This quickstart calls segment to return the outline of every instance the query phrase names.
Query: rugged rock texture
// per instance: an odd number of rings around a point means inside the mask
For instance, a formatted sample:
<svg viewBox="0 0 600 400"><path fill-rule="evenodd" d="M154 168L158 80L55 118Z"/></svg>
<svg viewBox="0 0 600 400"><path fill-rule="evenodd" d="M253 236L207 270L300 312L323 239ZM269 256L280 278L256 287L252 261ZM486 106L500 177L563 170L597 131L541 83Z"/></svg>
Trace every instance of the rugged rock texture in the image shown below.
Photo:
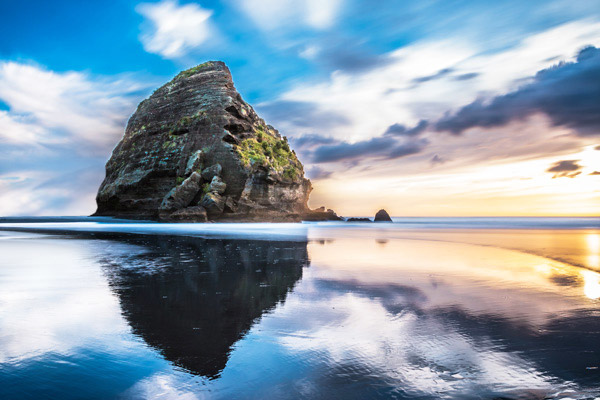
<svg viewBox="0 0 600 400"><path fill-rule="evenodd" d="M311 187L310 181L304 178L303 166L289 147L286 138L257 115L251 106L246 103L235 89L229 70L223 62L208 62L181 73L142 102L129 120L124 137L114 150L106 166L106 176L97 195L98 208L95 214L131 218L173 221L203 221L204 209L209 220L267 221L299 221L304 216L321 220L337 217L333 212L308 209L307 202Z"/></svg>
<svg viewBox="0 0 600 400"><path fill-rule="evenodd" d="M376 213L374 220L374 222L392 222L392 220L386 210L382 209Z"/></svg>

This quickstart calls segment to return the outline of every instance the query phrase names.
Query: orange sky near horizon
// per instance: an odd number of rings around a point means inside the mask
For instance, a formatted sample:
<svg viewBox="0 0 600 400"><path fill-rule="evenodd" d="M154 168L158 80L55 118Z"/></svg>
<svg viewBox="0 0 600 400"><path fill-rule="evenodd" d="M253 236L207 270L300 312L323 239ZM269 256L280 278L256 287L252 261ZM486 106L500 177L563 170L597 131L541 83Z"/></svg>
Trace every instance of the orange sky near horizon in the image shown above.
<svg viewBox="0 0 600 400"><path fill-rule="evenodd" d="M600 175L590 175L595 171L600 171L600 151L589 145L577 153L512 162L504 160L499 162L481 163L471 168L466 167L443 172L425 170L419 174L396 177L380 177L338 174L328 179L313 182L313 190L309 203L311 207L325 206L344 216L372 216L379 208L384 208L393 216L600 216ZM574 178L563 177L555 178L545 170L553 162L564 159L579 160L583 168L582 173Z"/></svg>

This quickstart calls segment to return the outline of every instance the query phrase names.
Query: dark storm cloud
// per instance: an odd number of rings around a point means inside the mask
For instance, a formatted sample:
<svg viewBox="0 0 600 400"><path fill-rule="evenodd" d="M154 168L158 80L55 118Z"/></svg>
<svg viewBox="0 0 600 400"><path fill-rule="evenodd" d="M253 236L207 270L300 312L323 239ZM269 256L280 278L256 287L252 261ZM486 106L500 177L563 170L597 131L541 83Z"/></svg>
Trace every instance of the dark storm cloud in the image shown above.
<svg viewBox="0 0 600 400"><path fill-rule="evenodd" d="M388 159L393 159L421 152L429 142L423 139L410 141L403 143L399 143L395 138L388 136L382 136L367 140L353 143L341 142L337 144L321 146L314 151L312 155L312 161L316 163L324 163L370 157L382 157Z"/></svg>
<svg viewBox="0 0 600 400"><path fill-rule="evenodd" d="M331 128L350 124L348 118L340 114L333 112L320 110L317 104L311 102L293 101L280 100L257 107L258 111L265 115L267 121L271 121L275 123L287 122L300 127Z"/></svg>
<svg viewBox="0 0 600 400"><path fill-rule="evenodd" d="M384 135L403 136L416 136L423 132L428 126L428 122L422 119L417 125L411 128L408 128L404 125L396 123L388 127L384 134Z"/></svg>
<svg viewBox="0 0 600 400"><path fill-rule="evenodd" d="M546 172L553 173L553 178L566 177L571 178L575 177L581 173L582 166L578 164L579 160L563 160L554 163Z"/></svg>
<svg viewBox="0 0 600 400"><path fill-rule="evenodd" d="M580 51L575 62L563 63L538 72L531 83L525 85L513 92L493 98L488 102L478 100L462 108L455 115L447 115L436 123L437 131L448 131L454 134L459 134L472 127L495 127L504 125L513 120L527 117L537 112L545 113L555 126L565 126L573 129L581 136L600 134L600 49L588 47Z"/></svg>

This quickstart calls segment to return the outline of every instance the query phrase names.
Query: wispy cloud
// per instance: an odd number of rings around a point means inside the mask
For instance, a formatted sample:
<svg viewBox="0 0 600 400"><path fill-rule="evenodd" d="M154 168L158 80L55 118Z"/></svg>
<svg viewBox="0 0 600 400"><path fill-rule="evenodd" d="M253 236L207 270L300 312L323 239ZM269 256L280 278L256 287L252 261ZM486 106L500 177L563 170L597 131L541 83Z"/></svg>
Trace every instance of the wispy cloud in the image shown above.
<svg viewBox="0 0 600 400"><path fill-rule="evenodd" d="M426 130L428 126L428 122L422 119L415 127L409 128L404 125L396 123L388 127L388 128L384 134L386 135L401 136L416 136L422 133Z"/></svg>
<svg viewBox="0 0 600 400"><path fill-rule="evenodd" d="M139 101L153 84L137 82L125 75L109 78L78 72L55 72L36 65L13 62L0 62L0 100L8 110L0 110L0 145L3 150L0 154L0 215L88 214L93 211L95 193L104 175L104 164L112 149L123 134L125 123Z"/></svg>
<svg viewBox="0 0 600 400"><path fill-rule="evenodd" d="M318 166L313 166L315 167L311 167L307 172L307 175L309 179L316 180L326 179L330 177L331 176L333 172L332 171L328 171Z"/></svg>
<svg viewBox="0 0 600 400"><path fill-rule="evenodd" d="M309 127L322 129L326 129L335 127L346 126L350 124L350 119L341 112L327 111L320 109L318 102L308 101L292 101L280 100L258 105L257 109L266 116L269 120L278 121L286 121L286 123L301 127Z"/></svg>
<svg viewBox="0 0 600 400"><path fill-rule="evenodd" d="M594 20L580 20L552 27L520 38L509 45L491 51L477 41L461 36L432 39L413 42L381 56L386 61L371 68L359 70L339 69L319 81L299 82L272 102L273 108L264 114L267 121L289 136L308 172L315 164L334 172L336 179L324 179L312 196L320 204L336 204L341 213L357 213L362 204L369 202L368 195L362 195L355 182L369 180L372 189L386 194L393 203L411 207L423 214L447 215L480 212L490 204L486 199L493 197L511 205L493 212L513 215L523 203L513 200L526 192L532 213L555 213L558 208L555 201L549 206L547 191L553 191L553 199L587 190L585 180L597 178L584 173L577 179L551 179L552 189L548 189L548 165L558 159L584 159L574 155L586 146L597 146L592 136L574 135L574 126L569 124L556 125L554 119L542 112L536 112L491 129L472 129L461 135L449 135L435 131L435 123L446 115L452 115L479 98L493 98L503 96L535 82L539 71L551 69L553 65L571 66L576 62L579 51L587 45L600 46L600 23ZM460 198L462 203L469 198L469 211L462 204L429 209L418 199L429 198L432 204L439 202L439 193L451 192L457 188L469 188L469 193ZM526 165L533 180L517 181L524 173L511 165ZM419 195L411 199L406 188L419 186ZM590 209L589 202L582 196L578 203L585 212ZM285 106L310 103L307 112ZM399 181L397 192L389 186L392 179ZM494 186L492 195L484 189L474 193L486 185ZM311 60L318 59L319 49L311 51ZM493 178L481 178L488 167ZM352 204L348 193L355 193L356 202ZM598 170L585 161L585 169ZM355 168L360 160L366 160L360 168Z"/></svg>
<svg viewBox="0 0 600 400"><path fill-rule="evenodd" d="M569 61L583 46L600 44L600 23L593 21L578 21L565 24L530 36L510 47L494 52L487 52L475 42L459 37L448 39L416 42L388 53L385 57L386 62L372 69L356 71L335 71L329 78L318 83L308 84L304 82L283 93L275 104L310 104L315 113L304 115L302 119L285 117L285 113L272 113L273 123L291 136L317 131L318 126L328 114L345 124L328 124L327 135L350 141L365 140L378 135L394 124L414 126L421 120L436 121L449 111L458 110L483 95L491 97L504 94L521 86L539 71L550 67L560 60ZM313 114L319 117L312 124Z"/></svg>
<svg viewBox="0 0 600 400"><path fill-rule="evenodd" d="M255 23L259 28L269 30L284 27L296 26L299 24L311 27L315 29L325 29L331 27L334 23L342 6L343 0L242 0L234 4L238 4L241 8Z"/></svg>
<svg viewBox="0 0 600 400"><path fill-rule="evenodd" d="M315 134L308 134L293 138L292 139L292 143L294 147L305 148L311 148L316 146L332 144L338 143L338 140L326 136Z"/></svg>
<svg viewBox="0 0 600 400"><path fill-rule="evenodd" d="M523 119L537 112L542 112L548 116L554 125L570 127L582 135L600 135L600 49L588 47L580 51L575 62L560 63L550 68L539 71L531 82L510 93L496 97L487 102L477 100L461 109L456 114L445 117L436 124L436 129L458 134L470 128L477 127L488 128L502 126L515 119Z"/></svg>
<svg viewBox="0 0 600 400"><path fill-rule="evenodd" d="M21 144L34 146L38 143L52 141L45 129L32 123L31 118L24 116L12 115L8 112L0 110L0 142L15 144Z"/></svg>
<svg viewBox="0 0 600 400"><path fill-rule="evenodd" d="M445 159L437 154L433 154L435 155L430 159L430 164L433 166L445 163L446 161Z"/></svg>
<svg viewBox="0 0 600 400"><path fill-rule="evenodd" d="M136 11L147 19L140 38L145 50L151 53L155 53L169 59L182 57L192 50L204 44L211 35L211 28L209 24L209 19L212 14L211 10L204 9L196 4L179 5L176 1L166 0L158 3L143 3L136 6Z"/></svg>
<svg viewBox="0 0 600 400"><path fill-rule="evenodd" d="M547 172L554 173L553 178L565 177L569 178L573 178L581 174L582 166L578 164L579 160L562 160L554 163L551 167L547 169Z"/></svg>
<svg viewBox="0 0 600 400"><path fill-rule="evenodd" d="M43 164L33 161L29 169L10 172L17 176L0 175L0 216L15 215L88 215L94 212L96 191L103 178L103 169L104 159L97 160L92 167L80 169L66 170L59 166L50 164L45 171ZM69 155L63 153L62 157L66 159Z"/></svg>
<svg viewBox="0 0 600 400"><path fill-rule="evenodd" d="M366 159L374 157L378 157L388 159L394 159L415 154L422 152L429 142L425 139L411 139L400 143L396 138L388 136L382 136L366 140L352 143L342 142L330 145L324 145L317 148L312 155L312 161L316 163L325 163L346 160Z"/></svg>
<svg viewBox="0 0 600 400"><path fill-rule="evenodd" d="M493 52L483 52L477 43L459 37L449 40L417 42L400 48L385 55L386 62L372 69L357 71L337 71L319 83L299 84L281 95L279 99L258 108L267 120L288 136L309 170L311 164L328 163L328 169L335 171L344 170L345 181L375 175L389 177L424 173L442 164L444 173L488 164L512 162L551 156L565 157L590 143L588 139L571 134L567 126L553 126L553 121L542 113L535 113L523 120L516 120L494 130L493 135L476 130L452 138L435 132L435 122L454 110L459 110L481 96L501 96L535 80L538 71L550 68L562 60L572 65L580 49L590 43L595 44L600 38L600 24L589 19L561 25L529 36L509 47ZM369 160L369 171L348 168L356 165L358 159Z"/></svg>
<svg viewBox="0 0 600 400"><path fill-rule="evenodd" d="M57 73L38 66L14 62L0 62L0 99L8 106L9 110L0 112L0 142L33 146L44 145L71 145L71 152L98 151L104 154L111 149L122 134L125 121L148 86L123 78L96 78L82 72L73 72Z"/></svg>

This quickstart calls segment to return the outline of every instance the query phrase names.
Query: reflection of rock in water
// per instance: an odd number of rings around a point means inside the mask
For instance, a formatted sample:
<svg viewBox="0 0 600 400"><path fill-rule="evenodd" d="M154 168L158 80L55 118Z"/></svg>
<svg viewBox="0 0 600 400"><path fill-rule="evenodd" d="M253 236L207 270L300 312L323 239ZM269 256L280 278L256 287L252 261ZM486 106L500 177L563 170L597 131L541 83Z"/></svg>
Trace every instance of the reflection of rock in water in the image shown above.
<svg viewBox="0 0 600 400"><path fill-rule="evenodd" d="M132 256L124 255L108 260L106 270L111 285L119 297L123 313L135 333L139 335L151 346L159 350L165 358L193 373L209 377L217 377L227 362L231 346L247 332L254 320L283 300L302 275L302 267L308 265L306 242L277 242L238 240L208 240L196 238L158 237L143 239L143 244L150 252Z"/></svg>

